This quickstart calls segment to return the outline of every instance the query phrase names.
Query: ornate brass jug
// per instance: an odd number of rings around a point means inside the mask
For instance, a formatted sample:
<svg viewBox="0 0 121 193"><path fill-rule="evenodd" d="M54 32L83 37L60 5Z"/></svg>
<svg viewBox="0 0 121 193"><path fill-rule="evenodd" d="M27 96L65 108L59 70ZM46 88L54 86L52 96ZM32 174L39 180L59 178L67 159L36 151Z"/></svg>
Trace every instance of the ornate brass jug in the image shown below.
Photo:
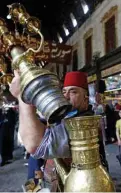
<svg viewBox="0 0 121 193"><path fill-rule="evenodd" d="M38 67L33 63L27 62L31 60L31 56L32 55L21 58L21 60L15 60L17 56L18 58L21 53L22 53L23 49L19 47L16 47L11 50L11 55L14 62L13 64L12 62L12 66L19 66L19 70L21 79L21 97L24 102L28 104L33 104L44 116L49 123L53 123L58 120L61 120L65 115L71 108L71 104L65 99L61 91L60 87L60 83L58 77L54 74L49 71Z"/></svg>
<svg viewBox="0 0 121 193"><path fill-rule="evenodd" d="M69 134L71 148L72 158L72 163L70 172L67 175L67 171L65 167L65 170L64 167L61 162L59 158L54 160L58 171L61 177L64 184L64 192L115 192L115 189L112 181L108 174L105 170L101 164L100 159L99 151L98 138L98 131L100 126L100 122L101 116L86 116L82 117L70 118L65 120L65 124Z"/></svg>

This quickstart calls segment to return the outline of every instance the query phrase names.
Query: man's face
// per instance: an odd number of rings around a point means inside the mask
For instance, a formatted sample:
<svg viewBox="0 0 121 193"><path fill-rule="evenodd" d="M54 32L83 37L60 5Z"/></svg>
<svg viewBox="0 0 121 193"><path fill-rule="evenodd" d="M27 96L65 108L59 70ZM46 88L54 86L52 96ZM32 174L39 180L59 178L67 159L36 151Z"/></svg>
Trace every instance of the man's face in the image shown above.
<svg viewBox="0 0 121 193"><path fill-rule="evenodd" d="M88 102L87 91L84 89L80 87L72 86L67 86L69 87L64 87L62 91L64 96L72 105L74 109L82 110L86 110L88 106Z"/></svg>

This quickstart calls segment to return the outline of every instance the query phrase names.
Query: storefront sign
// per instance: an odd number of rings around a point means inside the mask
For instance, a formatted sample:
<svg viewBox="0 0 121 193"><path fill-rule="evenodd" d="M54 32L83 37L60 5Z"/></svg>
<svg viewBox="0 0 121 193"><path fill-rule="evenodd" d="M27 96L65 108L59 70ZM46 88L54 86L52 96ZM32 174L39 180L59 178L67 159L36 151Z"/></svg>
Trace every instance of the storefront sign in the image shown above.
<svg viewBox="0 0 121 193"><path fill-rule="evenodd" d="M116 65L107 69L106 69L101 72L101 76L102 78L107 77L114 74L121 72L121 64L117 64L119 65Z"/></svg>
<svg viewBox="0 0 121 193"><path fill-rule="evenodd" d="M93 82L97 80L97 77L95 73L94 75L90 76L88 76L88 83L89 83Z"/></svg>
<svg viewBox="0 0 121 193"><path fill-rule="evenodd" d="M40 60L56 63L68 65L70 64L72 52L72 46L67 45L58 43L48 42L50 41L45 41L44 43L43 50L40 52L36 54L36 60Z"/></svg>

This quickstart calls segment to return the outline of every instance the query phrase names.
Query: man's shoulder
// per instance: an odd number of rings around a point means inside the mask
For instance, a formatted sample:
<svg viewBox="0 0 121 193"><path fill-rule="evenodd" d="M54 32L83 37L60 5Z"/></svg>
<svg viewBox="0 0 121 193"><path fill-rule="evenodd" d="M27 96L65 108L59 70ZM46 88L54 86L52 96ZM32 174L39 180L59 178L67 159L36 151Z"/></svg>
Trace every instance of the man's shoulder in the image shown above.
<svg viewBox="0 0 121 193"><path fill-rule="evenodd" d="M121 124L121 119L119 119L118 121L117 119L117 124Z"/></svg>

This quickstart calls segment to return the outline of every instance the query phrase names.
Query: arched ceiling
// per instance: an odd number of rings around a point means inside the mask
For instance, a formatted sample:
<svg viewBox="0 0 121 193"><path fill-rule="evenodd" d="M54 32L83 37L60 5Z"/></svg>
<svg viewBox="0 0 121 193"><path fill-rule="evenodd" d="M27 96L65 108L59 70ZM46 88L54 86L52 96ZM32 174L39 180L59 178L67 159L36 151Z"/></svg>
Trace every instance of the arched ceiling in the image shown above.
<svg viewBox="0 0 121 193"><path fill-rule="evenodd" d="M102 2L104 0L20 0L18 1L19 3L20 3L24 5L27 11L31 16L35 16L38 17L41 21L41 30L46 40L51 40L58 41L57 37L57 33L59 33L65 42L68 38L70 36L74 33L77 28L73 28L71 20L70 17L70 13L74 13L73 14L77 20L78 24L78 27L82 25L82 24L91 14L95 9L96 5ZM18 2L16 1L14 0L1 0L0 5L0 17L2 17L6 18L8 11L7 5ZM83 9L81 3L83 1L85 1L89 8L89 12L86 14L84 14ZM62 26L64 24L65 24L69 30L70 34L67 38L65 35ZM11 21L7 21L9 22L13 23Z"/></svg>

